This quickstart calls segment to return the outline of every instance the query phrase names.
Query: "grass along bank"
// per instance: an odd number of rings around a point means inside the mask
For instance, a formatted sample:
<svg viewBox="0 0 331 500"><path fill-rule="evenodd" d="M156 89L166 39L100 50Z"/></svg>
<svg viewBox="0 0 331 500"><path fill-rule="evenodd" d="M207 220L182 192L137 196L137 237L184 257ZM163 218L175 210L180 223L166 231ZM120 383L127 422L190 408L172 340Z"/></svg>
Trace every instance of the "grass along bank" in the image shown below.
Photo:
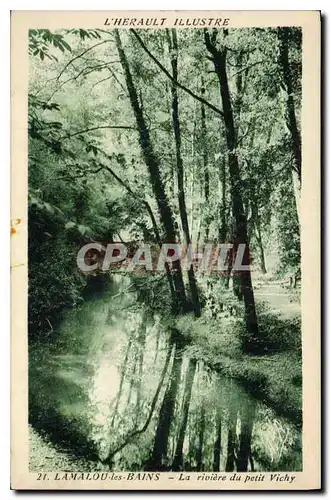
<svg viewBox="0 0 331 500"><path fill-rule="evenodd" d="M177 328L191 340L188 350L191 356L206 363L209 367L220 372L224 375L235 379L257 398L261 400L278 414L287 418L297 425L301 425L302 417L302 373L301 350L301 320L297 314L283 314L282 310L271 309L267 302L260 302L257 307L258 313L259 328L263 344L263 354L259 355L244 354L242 350L242 340L245 330L241 315L230 315L225 311L214 319L204 312L201 318L180 318L177 322Z"/></svg>

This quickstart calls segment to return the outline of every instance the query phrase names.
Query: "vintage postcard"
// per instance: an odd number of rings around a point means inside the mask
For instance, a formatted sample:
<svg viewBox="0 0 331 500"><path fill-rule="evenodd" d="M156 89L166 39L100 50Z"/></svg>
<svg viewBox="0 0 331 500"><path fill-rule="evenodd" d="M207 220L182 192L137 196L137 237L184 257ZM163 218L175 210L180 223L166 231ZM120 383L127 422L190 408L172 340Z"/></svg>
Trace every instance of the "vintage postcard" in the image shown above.
<svg viewBox="0 0 331 500"><path fill-rule="evenodd" d="M11 20L12 259L11 426L11 487L16 490L305 490L321 488L320 404L320 13L316 11L124 11L103 12L83 11L12 11Z"/></svg>

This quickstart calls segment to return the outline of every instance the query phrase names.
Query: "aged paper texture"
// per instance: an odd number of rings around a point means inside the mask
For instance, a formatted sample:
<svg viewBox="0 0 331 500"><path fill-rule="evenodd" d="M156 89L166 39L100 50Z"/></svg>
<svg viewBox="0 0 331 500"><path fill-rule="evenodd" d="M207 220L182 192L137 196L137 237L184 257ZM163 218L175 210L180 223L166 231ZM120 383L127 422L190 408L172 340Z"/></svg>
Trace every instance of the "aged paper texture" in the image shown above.
<svg viewBox="0 0 331 500"><path fill-rule="evenodd" d="M320 489L320 13L313 11L156 11L150 12L14 11L11 18L11 170L12 174L11 269L12 318L11 347L11 485L13 489L96 490L299 490Z"/></svg>

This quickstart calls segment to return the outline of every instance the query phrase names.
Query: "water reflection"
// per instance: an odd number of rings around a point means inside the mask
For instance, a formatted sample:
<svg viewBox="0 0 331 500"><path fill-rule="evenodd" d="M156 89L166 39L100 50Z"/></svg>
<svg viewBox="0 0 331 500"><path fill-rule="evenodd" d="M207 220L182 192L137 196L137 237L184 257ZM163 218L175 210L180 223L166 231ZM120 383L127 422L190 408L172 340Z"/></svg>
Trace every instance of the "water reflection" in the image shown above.
<svg viewBox="0 0 331 500"><path fill-rule="evenodd" d="M55 339L34 344L30 348L30 421L34 426L47 432L55 440L60 440L72 453L91 454L99 465L116 470L255 471L288 470L301 470L301 449L300 434L293 424L277 416L271 409L254 399L236 382L212 371L202 363L188 357L186 344L176 330L163 325L158 316L152 314L142 305L137 302L133 293L126 291L131 283L124 279L114 283L101 295L91 297L77 309L68 312Z"/></svg>

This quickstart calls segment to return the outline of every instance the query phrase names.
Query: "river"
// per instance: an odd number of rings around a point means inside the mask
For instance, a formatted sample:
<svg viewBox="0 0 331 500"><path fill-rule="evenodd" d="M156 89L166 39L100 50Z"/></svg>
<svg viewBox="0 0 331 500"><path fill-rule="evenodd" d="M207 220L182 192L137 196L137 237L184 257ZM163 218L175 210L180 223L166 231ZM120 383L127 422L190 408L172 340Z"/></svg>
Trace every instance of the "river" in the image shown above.
<svg viewBox="0 0 331 500"><path fill-rule="evenodd" d="M91 292L79 306L64 313L62 320L51 336L32 343L29 348L29 420L34 429L78 460L82 457L94 461L96 469L104 467L110 452L118 449L106 466L114 470L140 471L146 468L153 445L161 404L170 375L172 358L166 363L169 356L169 330L157 314L152 314L146 306L138 301L128 278L115 276L100 292ZM241 386L230 378L212 371L200 361L195 371L183 446L183 470L237 470L244 446L246 450L247 471L301 471L301 432L293 423L278 415L261 401L257 401ZM168 460L170 469L176 448L183 406L188 358L184 351L168 446ZM165 371L164 384L160 382ZM153 401L159 388L158 399Z"/></svg>

